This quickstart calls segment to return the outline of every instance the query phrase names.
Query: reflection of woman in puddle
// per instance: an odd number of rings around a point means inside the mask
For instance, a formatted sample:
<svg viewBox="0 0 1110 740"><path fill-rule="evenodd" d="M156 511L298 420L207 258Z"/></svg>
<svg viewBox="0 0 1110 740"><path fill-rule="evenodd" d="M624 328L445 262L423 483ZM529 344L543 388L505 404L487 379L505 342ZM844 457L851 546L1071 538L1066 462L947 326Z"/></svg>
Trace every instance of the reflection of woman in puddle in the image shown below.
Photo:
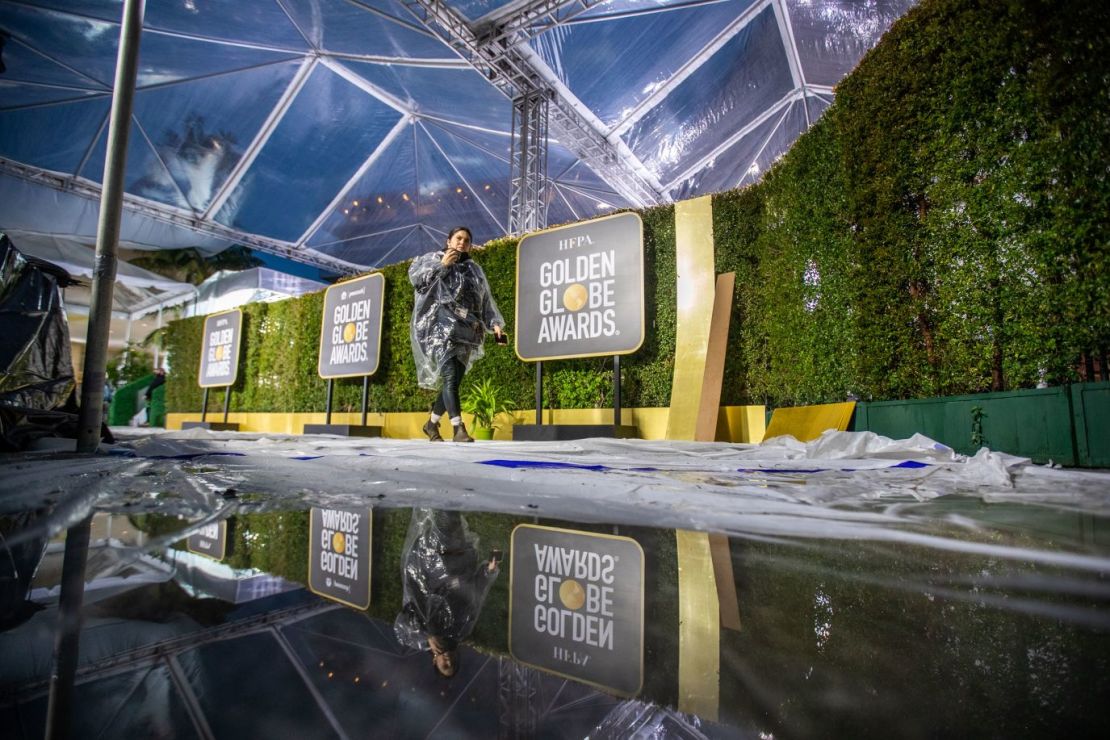
<svg viewBox="0 0 1110 740"><path fill-rule="evenodd" d="M413 648L431 650L435 669L445 677L453 676L459 667L458 644L472 632L489 590L499 573L500 552L495 550L487 561L478 562L478 537L470 532L461 514L430 509L414 509L402 557L403 605L393 627L400 643Z"/></svg>

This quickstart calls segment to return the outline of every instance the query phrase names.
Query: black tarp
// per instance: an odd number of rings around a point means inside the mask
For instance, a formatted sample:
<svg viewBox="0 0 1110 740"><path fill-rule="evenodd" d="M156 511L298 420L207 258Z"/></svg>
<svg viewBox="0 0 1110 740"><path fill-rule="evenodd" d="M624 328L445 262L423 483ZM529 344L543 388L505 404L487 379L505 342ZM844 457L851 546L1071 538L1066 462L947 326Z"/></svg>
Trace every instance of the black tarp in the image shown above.
<svg viewBox="0 0 1110 740"><path fill-rule="evenodd" d="M5 234L0 234L0 372L0 449L23 449L30 441L43 436L73 436L76 426L75 377L71 355L69 331L60 288L75 282L68 273L59 266L22 254Z"/></svg>

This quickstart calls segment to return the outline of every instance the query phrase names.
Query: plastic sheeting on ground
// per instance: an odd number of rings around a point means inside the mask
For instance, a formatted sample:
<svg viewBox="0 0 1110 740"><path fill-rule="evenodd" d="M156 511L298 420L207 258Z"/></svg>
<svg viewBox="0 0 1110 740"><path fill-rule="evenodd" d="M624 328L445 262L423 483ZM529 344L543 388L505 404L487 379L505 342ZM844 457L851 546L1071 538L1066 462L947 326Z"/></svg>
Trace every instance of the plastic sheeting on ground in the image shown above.
<svg viewBox="0 0 1110 740"><path fill-rule="evenodd" d="M834 432L807 444L780 437L759 445L633 440L594 439L565 442L498 442L463 445L406 440L225 433L195 429L133 438L90 458L36 459L32 454L0 462L0 513L28 510L49 502L58 507L50 525L55 532L94 509L181 514L205 522L236 510L271 510L326 505L417 506L527 514L549 518L716 531L739 536L886 540L959 550L994 547L975 531L993 517L990 506L954 514L934 504L947 496L1050 512L1110 516L1110 473L1049 468L985 449L968 458L921 436L896 442L870 433ZM1106 568L1106 560L1056 552L1033 553L998 547L998 556L1052 560L1077 558L1091 567Z"/></svg>

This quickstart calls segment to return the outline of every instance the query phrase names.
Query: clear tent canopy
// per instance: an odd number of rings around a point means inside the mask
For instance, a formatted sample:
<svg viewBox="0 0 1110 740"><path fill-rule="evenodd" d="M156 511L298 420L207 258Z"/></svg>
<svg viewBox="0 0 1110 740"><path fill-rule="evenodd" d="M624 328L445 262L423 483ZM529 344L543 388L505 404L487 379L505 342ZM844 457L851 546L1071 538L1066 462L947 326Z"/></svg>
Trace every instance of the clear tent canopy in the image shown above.
<svg viewBox="0 0 1110 740"><path fill-rule="evenodd" d="M548 141L546 220L550 225L711 193L754 182L831 103L834 87L914 0L159 0L146 5L128 153L122 241L132 248L200 247L214 250L235 242L342 273L397 262L436 246L451 225L467 224L478 244L509 233L511 102L496 78L507 50L602 149L555 132ZM87 237L95 236L122 0L4 0L0 5L0 229Z"/></svg>

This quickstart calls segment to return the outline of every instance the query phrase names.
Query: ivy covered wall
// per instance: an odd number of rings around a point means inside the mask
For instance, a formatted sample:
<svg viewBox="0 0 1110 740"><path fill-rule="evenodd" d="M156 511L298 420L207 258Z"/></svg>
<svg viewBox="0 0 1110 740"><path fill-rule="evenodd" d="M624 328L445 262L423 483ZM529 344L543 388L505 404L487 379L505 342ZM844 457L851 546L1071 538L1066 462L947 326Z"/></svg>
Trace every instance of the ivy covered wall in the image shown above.
<svg viewBox="0 0 1110 740"><path fill-rule="evenodd" d="M1098 0L925 0L896 24L837 89L836 102L756 186L713 197L717 272L736 271L737 280L722 403L785 405L843 400L912 398L1026 387L1074 380L1080 356L1102 353L1110 344L1110 48L1110 6ZM322 411L326 384L315 375L322 294L277 303L247 305L243 364L231 409L248 411ZM624 405L645 407L669 405L675 330L674 210L666 206L644 211L648 337L640 352L622 360ZM428 408L432 394L416 388L408 334L412 295L404 265L387 267L382 362L370 385L370 409L377 411L416 411ZM545 404L554 408L604 407L611 404L611 362L597 358L546 364ZM202 319L175 322L167 336L173 363L166 404L171 411L199 411L202 391L195 386ZM469 379L494 378L525 409L533 406L533 371L506 348L490 345ZM514 313L515 240L505 239L477 253L509 324ZM336 410L358 410L361 381L337 380Z"/></svg>

